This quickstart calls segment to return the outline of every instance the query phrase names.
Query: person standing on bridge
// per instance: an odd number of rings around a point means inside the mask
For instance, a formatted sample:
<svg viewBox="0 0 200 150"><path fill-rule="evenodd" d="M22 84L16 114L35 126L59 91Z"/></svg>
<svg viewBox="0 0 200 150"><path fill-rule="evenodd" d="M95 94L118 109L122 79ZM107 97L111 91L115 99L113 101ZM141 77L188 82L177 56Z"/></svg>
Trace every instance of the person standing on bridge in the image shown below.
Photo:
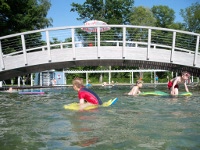
<svg viewBox="0 0 200 150"><path fill-rule="evenodd" d="M179 86L177 86L181 83L183 83L185 87L186 92L189 92L187 85L187 82L185 82L189 79L190 75L188 72L182 72L182 75L181 76L177 76L177 77L170 80L169 79L168 86L169 91L170 89L170 94L173 95L178 95L179 90L178 92L178 90Z"/></svg>
<svg viewBox="0 0 200 150"><path fill-rule="evenodd" d="M78 109L82 110L87 107L93 105L102 105L102 101L101 100L96 93L95 93L91 90L84 87L83 84L83 79L81 78L77 78L79 77L75 78L72 82L74 90L78 92L78 97L80 101L79 104L80 104L80 108Z"/></svg>

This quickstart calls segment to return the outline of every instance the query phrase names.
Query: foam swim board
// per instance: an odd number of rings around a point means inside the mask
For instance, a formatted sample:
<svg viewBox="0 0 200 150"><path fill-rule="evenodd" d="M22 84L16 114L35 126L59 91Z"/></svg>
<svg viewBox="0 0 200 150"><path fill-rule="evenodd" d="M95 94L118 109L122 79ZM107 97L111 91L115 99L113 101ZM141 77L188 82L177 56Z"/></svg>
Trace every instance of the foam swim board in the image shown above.
<svg viewBox="0 0 200 150"><path fill-rule="evenodd" d="M170 94L160 91L151 91L149 92L143 92L138 95L147 96L165 96Z"/></svg>
<svg viewBox="0 0 200 150"><path fill-rule="evenodd" d="M119 98L113 98L115 99L111 99L106 102L105 102L101 105L95 105L89 106L83 109L85 110L89 110L94 109L100 107L108 107L114 104L115 104L118 99ZM79 110L79 103L71 103L67 105L64 105L64 109L73 110L77 110L75 111Z"/></svg>
<svg viewBox="0 0 200 150"><path fill-rule="evenodd" d="M159 91L152 91L150 92L143 92L138 95L147 96L166 96L171 95L165 92ZM193 94L190 92L183 92L178 95L179 96L190 96Z"/></svg>
<svg viewBox="0 0 200 150"><path fill-rule="evenodd" d="M19 94L26 95L43 95L44 93L45 92L32 91L33 92L24 91L22 92L18 92Z"/></svg>
<svg viewBox="0 0 200 150"><path fill-rule="evenodd" d="M193 94L190 92L182 92L184 93L180 93L179 95L184 96L191 96Z"/></svg>

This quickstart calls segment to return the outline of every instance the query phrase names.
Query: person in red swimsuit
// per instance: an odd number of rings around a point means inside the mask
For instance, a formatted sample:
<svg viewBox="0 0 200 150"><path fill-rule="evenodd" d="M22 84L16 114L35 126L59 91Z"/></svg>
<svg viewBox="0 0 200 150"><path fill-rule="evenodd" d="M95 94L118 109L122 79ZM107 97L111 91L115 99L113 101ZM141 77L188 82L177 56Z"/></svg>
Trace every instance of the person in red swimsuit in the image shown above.
<svg viewBox="0 0 200 150"><path fill-rule="evenodd" d="M84 87L83 84L83 79L81 78L75 78L72 82L74 90L78 92L78 97L80 101L79 104L80 102L80 110L83 110L85 107L93 105L102 105L102 101L101 100L96 93L91 90Z"/></svg>
<svg viewBox="0 0 200 150"><path fill-rule="evenodd" d="M170 89L170 94L173 95L178 95L178 90L179 86L178 85L179 83L183 83L185 87L186 92L189 92L188 88L186 84L186 81L189 79L190 75L188 72L182 72L182 76L177 76L177 77L170 80L169 79L168 86L169 91Z"/></svg>

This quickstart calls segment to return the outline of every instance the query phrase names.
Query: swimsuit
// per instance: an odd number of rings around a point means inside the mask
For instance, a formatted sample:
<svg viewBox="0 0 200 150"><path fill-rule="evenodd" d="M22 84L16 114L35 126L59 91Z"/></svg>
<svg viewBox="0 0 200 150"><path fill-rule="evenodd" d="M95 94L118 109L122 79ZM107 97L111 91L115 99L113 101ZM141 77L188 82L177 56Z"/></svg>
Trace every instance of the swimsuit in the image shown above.
<svg viewBox="0 0 200 150"><path fill-rule="evenodd" d="M170 89L173 85L173 83L174 82L170 81L168 83L168 87L169 91ZM175 88L179 88L178 84L177 84L173 87Z"/></svg>
<svg viewBox="0 0 200 150"><path fill-rule="evenodd" d="M80 89L78 93L78 95L79 99L83 99L88 102L93 104L97 104L96 105L98 104L101 105L102 103L101 99L98 97L98 95L89 89L83 87L83 88Z"/></svg>

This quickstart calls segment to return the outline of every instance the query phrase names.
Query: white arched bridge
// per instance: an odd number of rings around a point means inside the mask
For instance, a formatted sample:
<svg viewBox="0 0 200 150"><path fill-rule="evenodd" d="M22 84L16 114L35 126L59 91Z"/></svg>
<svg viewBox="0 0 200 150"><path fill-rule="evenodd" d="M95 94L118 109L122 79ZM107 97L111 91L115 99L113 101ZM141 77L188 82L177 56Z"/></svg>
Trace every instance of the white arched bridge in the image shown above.
<svg viewBox="0 0 200 150"><path fill-rule="evenodd" d="M179 72L186 70L195 76L200 76L200 50L199 46L200 40L199 41L200 34L177 30L153 27L143 26L119 25L94 25L87 27L96 28L95 33L89 33L82 30L85 26L76 26L52 28L26 32L0 37L0 80L10 79L10 78L51 69L59 69L80 66L132 66L141 67L145 69L161 69ZM101 32L101 28L104 28L108 26L110 30L105 32Z"/></svg>

